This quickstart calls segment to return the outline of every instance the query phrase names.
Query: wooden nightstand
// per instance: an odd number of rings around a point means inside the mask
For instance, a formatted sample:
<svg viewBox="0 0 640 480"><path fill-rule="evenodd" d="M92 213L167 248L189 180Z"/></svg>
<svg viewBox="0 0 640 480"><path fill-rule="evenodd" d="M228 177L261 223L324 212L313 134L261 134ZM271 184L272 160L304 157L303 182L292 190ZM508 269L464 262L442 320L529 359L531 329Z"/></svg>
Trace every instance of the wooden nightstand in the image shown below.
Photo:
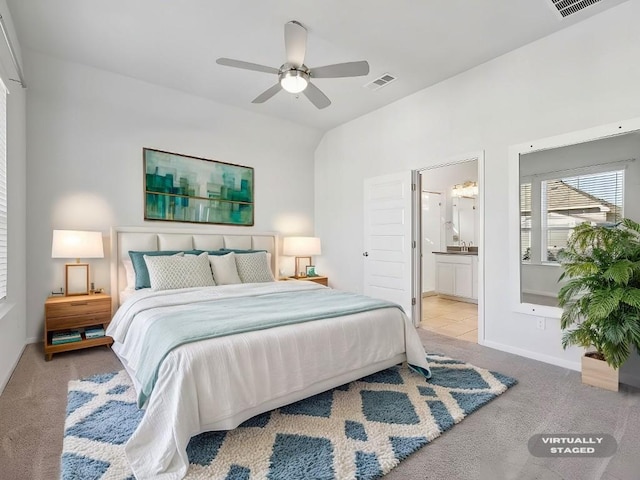
<svg viewBox="0 0 640 480"><path fill-rule="evenodd" d="M289 277L281 279L282 280L294 280L309 281L317 283L326 286L328 286L328 277L324 276L316 276L312 277L303 277L297 278L293 277Z"/></svg>
<svg viewBox="0 0 640 480"><path fill-rule="evenodd" d="M75 350L104 345L108 346L113 343L112 338L107 336L89 339L85 338L84 327L100 326L106 329L111 319L111 296L106 294L93 294L87 295L56 297L50 297L45 301L44 351L46 360L50 361L54 353ZM74 342L52 345L52 336L54 331L77 330L82 331L82 340Z"/></svg>

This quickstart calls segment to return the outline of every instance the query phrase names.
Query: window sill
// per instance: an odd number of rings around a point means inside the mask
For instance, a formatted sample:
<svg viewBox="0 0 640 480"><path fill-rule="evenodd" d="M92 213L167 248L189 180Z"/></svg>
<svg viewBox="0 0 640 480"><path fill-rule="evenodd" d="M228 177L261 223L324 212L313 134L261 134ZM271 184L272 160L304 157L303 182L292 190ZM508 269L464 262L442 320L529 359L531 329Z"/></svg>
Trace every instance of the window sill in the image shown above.
<svg viewBox="0 0 640 480"><path fill-rule="evenodd" d="M538 263L528 262L522 262L521 266L533 266L554 267L561 267L560 263L554 262L542 262Z"/></svg>

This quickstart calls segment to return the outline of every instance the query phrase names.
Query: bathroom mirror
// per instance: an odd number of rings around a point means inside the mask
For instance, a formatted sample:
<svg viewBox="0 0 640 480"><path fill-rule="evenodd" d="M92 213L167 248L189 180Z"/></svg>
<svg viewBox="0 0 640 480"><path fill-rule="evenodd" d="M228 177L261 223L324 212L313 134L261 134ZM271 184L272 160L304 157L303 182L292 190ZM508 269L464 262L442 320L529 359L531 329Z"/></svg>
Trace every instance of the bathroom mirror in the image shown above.
<svg viewBox="0 0 640 480"><path fill-rule="evenodd" d="M510 148L510 238L511 270L513 290L512 295L516 310L541 316L559 318L562 312L558 305L557 295L563 283L559 281L562 270L558 260L575 226L587 221L596 224L615 224L625 217L640 219L640 159L640 124L639 120L612 125L528 143Z"/></svg>
<svg viewBox="0 0 640 480"><path fill-rule="evenodd" d="M457 232L458 238L457 244L469 246L478 244L476 232L477 217L476 212L476 199L472 197L452 197L452 219L454 232Z"/></svg>

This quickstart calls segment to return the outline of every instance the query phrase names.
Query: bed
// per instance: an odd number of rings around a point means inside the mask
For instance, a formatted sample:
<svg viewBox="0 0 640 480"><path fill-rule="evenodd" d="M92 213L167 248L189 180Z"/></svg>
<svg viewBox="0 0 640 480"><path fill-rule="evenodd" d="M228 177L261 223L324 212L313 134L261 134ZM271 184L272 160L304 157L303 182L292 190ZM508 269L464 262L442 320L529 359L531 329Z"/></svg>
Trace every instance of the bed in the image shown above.
<svg viewBox="0 0 640 480"><path fill-rule="evenodd" d="M111 231L111 266L114 307L119 307L107 333L114 337L113 349L132 379L141 406L145 409L144 417L124 448L136 478L181 479L189 468L186 447L191 437L206 431L227 430L258 414L308 397L408 360L421 374L430 375L423 348L413 326L401 310L364 297L335 291L310 281L258 282L161 290L123 288L128 282L124 265L130 251L195 252L188 255L195 257L202 251L234 250L238 255L258 251L265 252L271 273L278 271L278 237L274 234L229 235L208 230L157 230L115 227ZM221 332L199 336L197 341L184 341L192 327L200 329L204 308ZM170 336L162 327L175 330Z"/></svg>

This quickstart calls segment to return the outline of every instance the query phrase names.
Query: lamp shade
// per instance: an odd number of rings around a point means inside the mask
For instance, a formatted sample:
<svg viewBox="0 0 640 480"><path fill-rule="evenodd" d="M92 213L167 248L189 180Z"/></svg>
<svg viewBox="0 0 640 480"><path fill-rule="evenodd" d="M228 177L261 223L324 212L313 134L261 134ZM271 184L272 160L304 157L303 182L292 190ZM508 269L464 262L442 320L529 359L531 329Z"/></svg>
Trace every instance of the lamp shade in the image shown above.
<svg viewBox="0 0 640 480"><path fill-rule="evenodd" d="M283 245L283 254L289 256L307 257L321 254L321 243L319 238L315 237L285 237Z"/></svg>
<svg viewBox="0 0 640 480"><path fill-rule="evenodd" d="M60 230L53 230L52 253L52 258L103 258L104 256L102 236L102 232L88 231Z"/></svg>

